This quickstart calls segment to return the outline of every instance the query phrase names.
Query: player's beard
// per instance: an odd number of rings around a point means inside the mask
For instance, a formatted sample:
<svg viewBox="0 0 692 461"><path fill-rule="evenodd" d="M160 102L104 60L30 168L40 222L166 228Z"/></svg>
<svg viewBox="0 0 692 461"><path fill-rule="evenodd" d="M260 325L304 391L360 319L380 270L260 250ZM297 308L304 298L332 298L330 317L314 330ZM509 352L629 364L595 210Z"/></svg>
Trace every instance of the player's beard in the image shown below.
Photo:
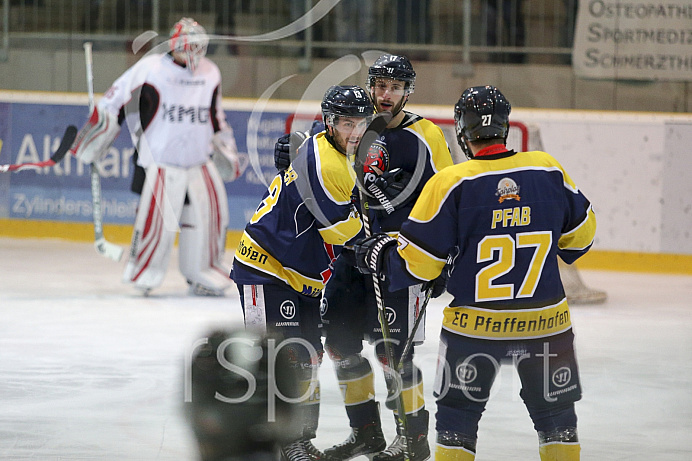
<svg viewBox="0 0 692 461"><path fill-rule="evenodd" d="M383 108L380 101L376 100L375 105L376 110L379 114L384 111L389 111L392 113L392 117L396 117L400 113L404 106L407 100L407 95L405 92L397 103L393 104L391 108ZM375 98L374 93L370 98Z"/></svg>
<svg viewBox="0 0 692 461"><path fill-rule="evenodd" d="M330 136L332 140L332 143L337 150L343 154L346 155L352 154L357 146L355 143L355 147L349 145L348 138L344 137L340 131L334 127L330 127ZM352 152L349 152L349 148Z"/></svg>

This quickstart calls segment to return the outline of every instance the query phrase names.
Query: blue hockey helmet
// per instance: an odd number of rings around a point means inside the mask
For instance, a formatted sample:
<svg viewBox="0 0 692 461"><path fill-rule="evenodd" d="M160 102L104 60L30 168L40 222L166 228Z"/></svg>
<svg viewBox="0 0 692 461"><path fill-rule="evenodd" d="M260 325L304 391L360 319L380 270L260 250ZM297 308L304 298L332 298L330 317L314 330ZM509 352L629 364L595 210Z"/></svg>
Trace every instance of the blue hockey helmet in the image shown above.
<svg viewBox="0 0 692 461"><path fill-rule="evenodd" d="M378 58L369 69L368 74L367 86L369 91L374 85L376 78L385 78L403 81L406 85L405 89L407 94L414 92L416 74L411 63L407 57L399 55L385 54Z"/></svg>
<svg viewBox="0 0 692 461"><path fill-rule="evenodd" d="M372 104L364 89L358 86L332 86L326 91L321 105L323 120L326 126L333 126L339 117L369 117L373 115L374 109Z"/></svg>

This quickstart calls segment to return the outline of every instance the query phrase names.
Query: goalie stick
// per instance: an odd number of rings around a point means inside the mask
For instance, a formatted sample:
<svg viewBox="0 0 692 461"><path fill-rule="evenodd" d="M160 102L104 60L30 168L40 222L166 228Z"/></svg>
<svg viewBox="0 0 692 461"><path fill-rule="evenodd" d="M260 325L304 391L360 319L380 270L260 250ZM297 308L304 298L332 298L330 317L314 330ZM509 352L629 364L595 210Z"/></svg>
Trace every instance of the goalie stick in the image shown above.
<svg viewBox="0 0 692 461"><path fill-rule="evenodd" d="M406 449L404 455L404 461L410 460L411 450L411 442L408 436L408 426L403 397L401 377L392 346L386 310L382 296L380 281L378 274L373 273L372 278L379 320L381 326L387 365L384 369L389 368L396 398L397 422L400 426L406 443ZM386 127L392 117L391 112L386 111L377 114L368 126L359 143L354 161L357 183L361 204L363 209L361 214L365 236L371 237L371 229L368 211L368 197L364 190L364 166L368 151L371 145Z"/></svg>
<svg viewBox="0 0 692 461"><path fill-rule="evenodd" d="M37 170L41 168L53 166L60 162L65 157L77 135L77 128L73 125L69 125L66 129L59 146L50 159L40 162L29 162L18 164L10 164L0 165L0 173L9 172L15 172L30 169Z"/></svg>
<svg viewBox="0 0 692 461"><path fill-rule="evenodd" d="M100 176L96 162L91 164L91 172L92 213L94 225L94 235L95 237L94 246L97 253L114 261L119 261L123 253L123 248L106 240L103 233L103 227L101 203L101 191ZM93 73L92 50L92 43L87 41L84 45L86 68L89 103L89 113L91 114L94 110Z"/></svg>

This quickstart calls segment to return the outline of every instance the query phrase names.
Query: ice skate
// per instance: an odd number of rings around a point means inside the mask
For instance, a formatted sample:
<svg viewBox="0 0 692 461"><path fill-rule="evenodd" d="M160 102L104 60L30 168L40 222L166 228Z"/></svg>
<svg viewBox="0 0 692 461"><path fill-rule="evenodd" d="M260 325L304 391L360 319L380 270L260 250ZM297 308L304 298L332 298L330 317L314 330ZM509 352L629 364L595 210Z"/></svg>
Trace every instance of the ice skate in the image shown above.
<svg viewBox="0 0 692 461"><path fill-rule="evenodd" d="M221 297L225 296L224 290L207 287L199 283L194 283L188 280L189 289L188 291L190 295L198 296L217 297Z"/></svg>
<svg viewBox="0 0 692 461"><path fill-rule="evenodd" d="M309 461L312 460L305 449L304 440L299 440L281 448L281 461Z"/></svg>
<svg viewBox="0 0 692 461"><path fill-rule="evenodd" d="M373 461L404 461L406 448L406 438L398 434L394 440L387 449L378 454L373 457ZM412 453L410 453L408 459L411 461L424 461L430 459L430 450L426 434L420 434L414 437L409 437Z"/></svg>
<svg viewBox="0 0 692 461"><path fill-rule="evenodd" d="M334 461L334 459L328 456L314 446L310 440L306 439L301 439L286 446L281 449L281 461Z"/></svg>
<svg viewBox="0 0 692 461"><path fill-rule="evenodd" d="M374 422L361 427L353 428L349 437L343 442L325 450L325 454L335 460L349 460L359 456L365 456L380 452L386 448L386 442L379 422Z"/></svg>

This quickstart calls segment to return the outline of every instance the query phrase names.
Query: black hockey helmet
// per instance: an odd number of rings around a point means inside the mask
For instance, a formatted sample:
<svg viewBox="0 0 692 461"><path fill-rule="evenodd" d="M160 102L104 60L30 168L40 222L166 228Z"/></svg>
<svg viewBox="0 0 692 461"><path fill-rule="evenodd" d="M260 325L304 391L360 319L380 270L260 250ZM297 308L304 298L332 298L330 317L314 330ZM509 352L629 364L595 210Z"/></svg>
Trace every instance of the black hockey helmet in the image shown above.
<svg viewBox="0 0 692 461"><path fill-rule="evenodd" d="M502 139L505 143L509 130L509 115L511 111L511 106L500 90L493 86L478 86L466 89L462 94L454 109L455 127L458 142L468 159L473 157L465 141L467 140L471 142L490 139Z"/></svg>
<svg viewBox="0 0 692 461"><path fill-rule="evenodd" d="M377 78L385 78L398 80L406 83L406 94L411 94L414 90L416 73L411 63L407 57L399 55L385 54L378 58L369 69L368 74L367 87L368 91L372 91L373 84Z"/></svg>
<svg viewBox="0 0 692 461"><path fill-rule="evenodd" d="M287 347L281 347L281 337L264 336L240 328L211 330L201 345L195 349L191 362L185 373L185 394L184 413L196 437L203 460L232 459L244 460L265 459L261 454L274 453L281 446L294 440L298 436L292 429L296 415L295 404L285 401L300 395L297 371L291 362Z"/></svg>
<svg viewBox="0 0 692 461"><path fill-rule="evenodd" d="M338 117L368 117L373 115L374 111L372 104L365 91L360 86L332 86L327 91L324 96L321 106L324 123L329 126L333 126Z"/></svg>

